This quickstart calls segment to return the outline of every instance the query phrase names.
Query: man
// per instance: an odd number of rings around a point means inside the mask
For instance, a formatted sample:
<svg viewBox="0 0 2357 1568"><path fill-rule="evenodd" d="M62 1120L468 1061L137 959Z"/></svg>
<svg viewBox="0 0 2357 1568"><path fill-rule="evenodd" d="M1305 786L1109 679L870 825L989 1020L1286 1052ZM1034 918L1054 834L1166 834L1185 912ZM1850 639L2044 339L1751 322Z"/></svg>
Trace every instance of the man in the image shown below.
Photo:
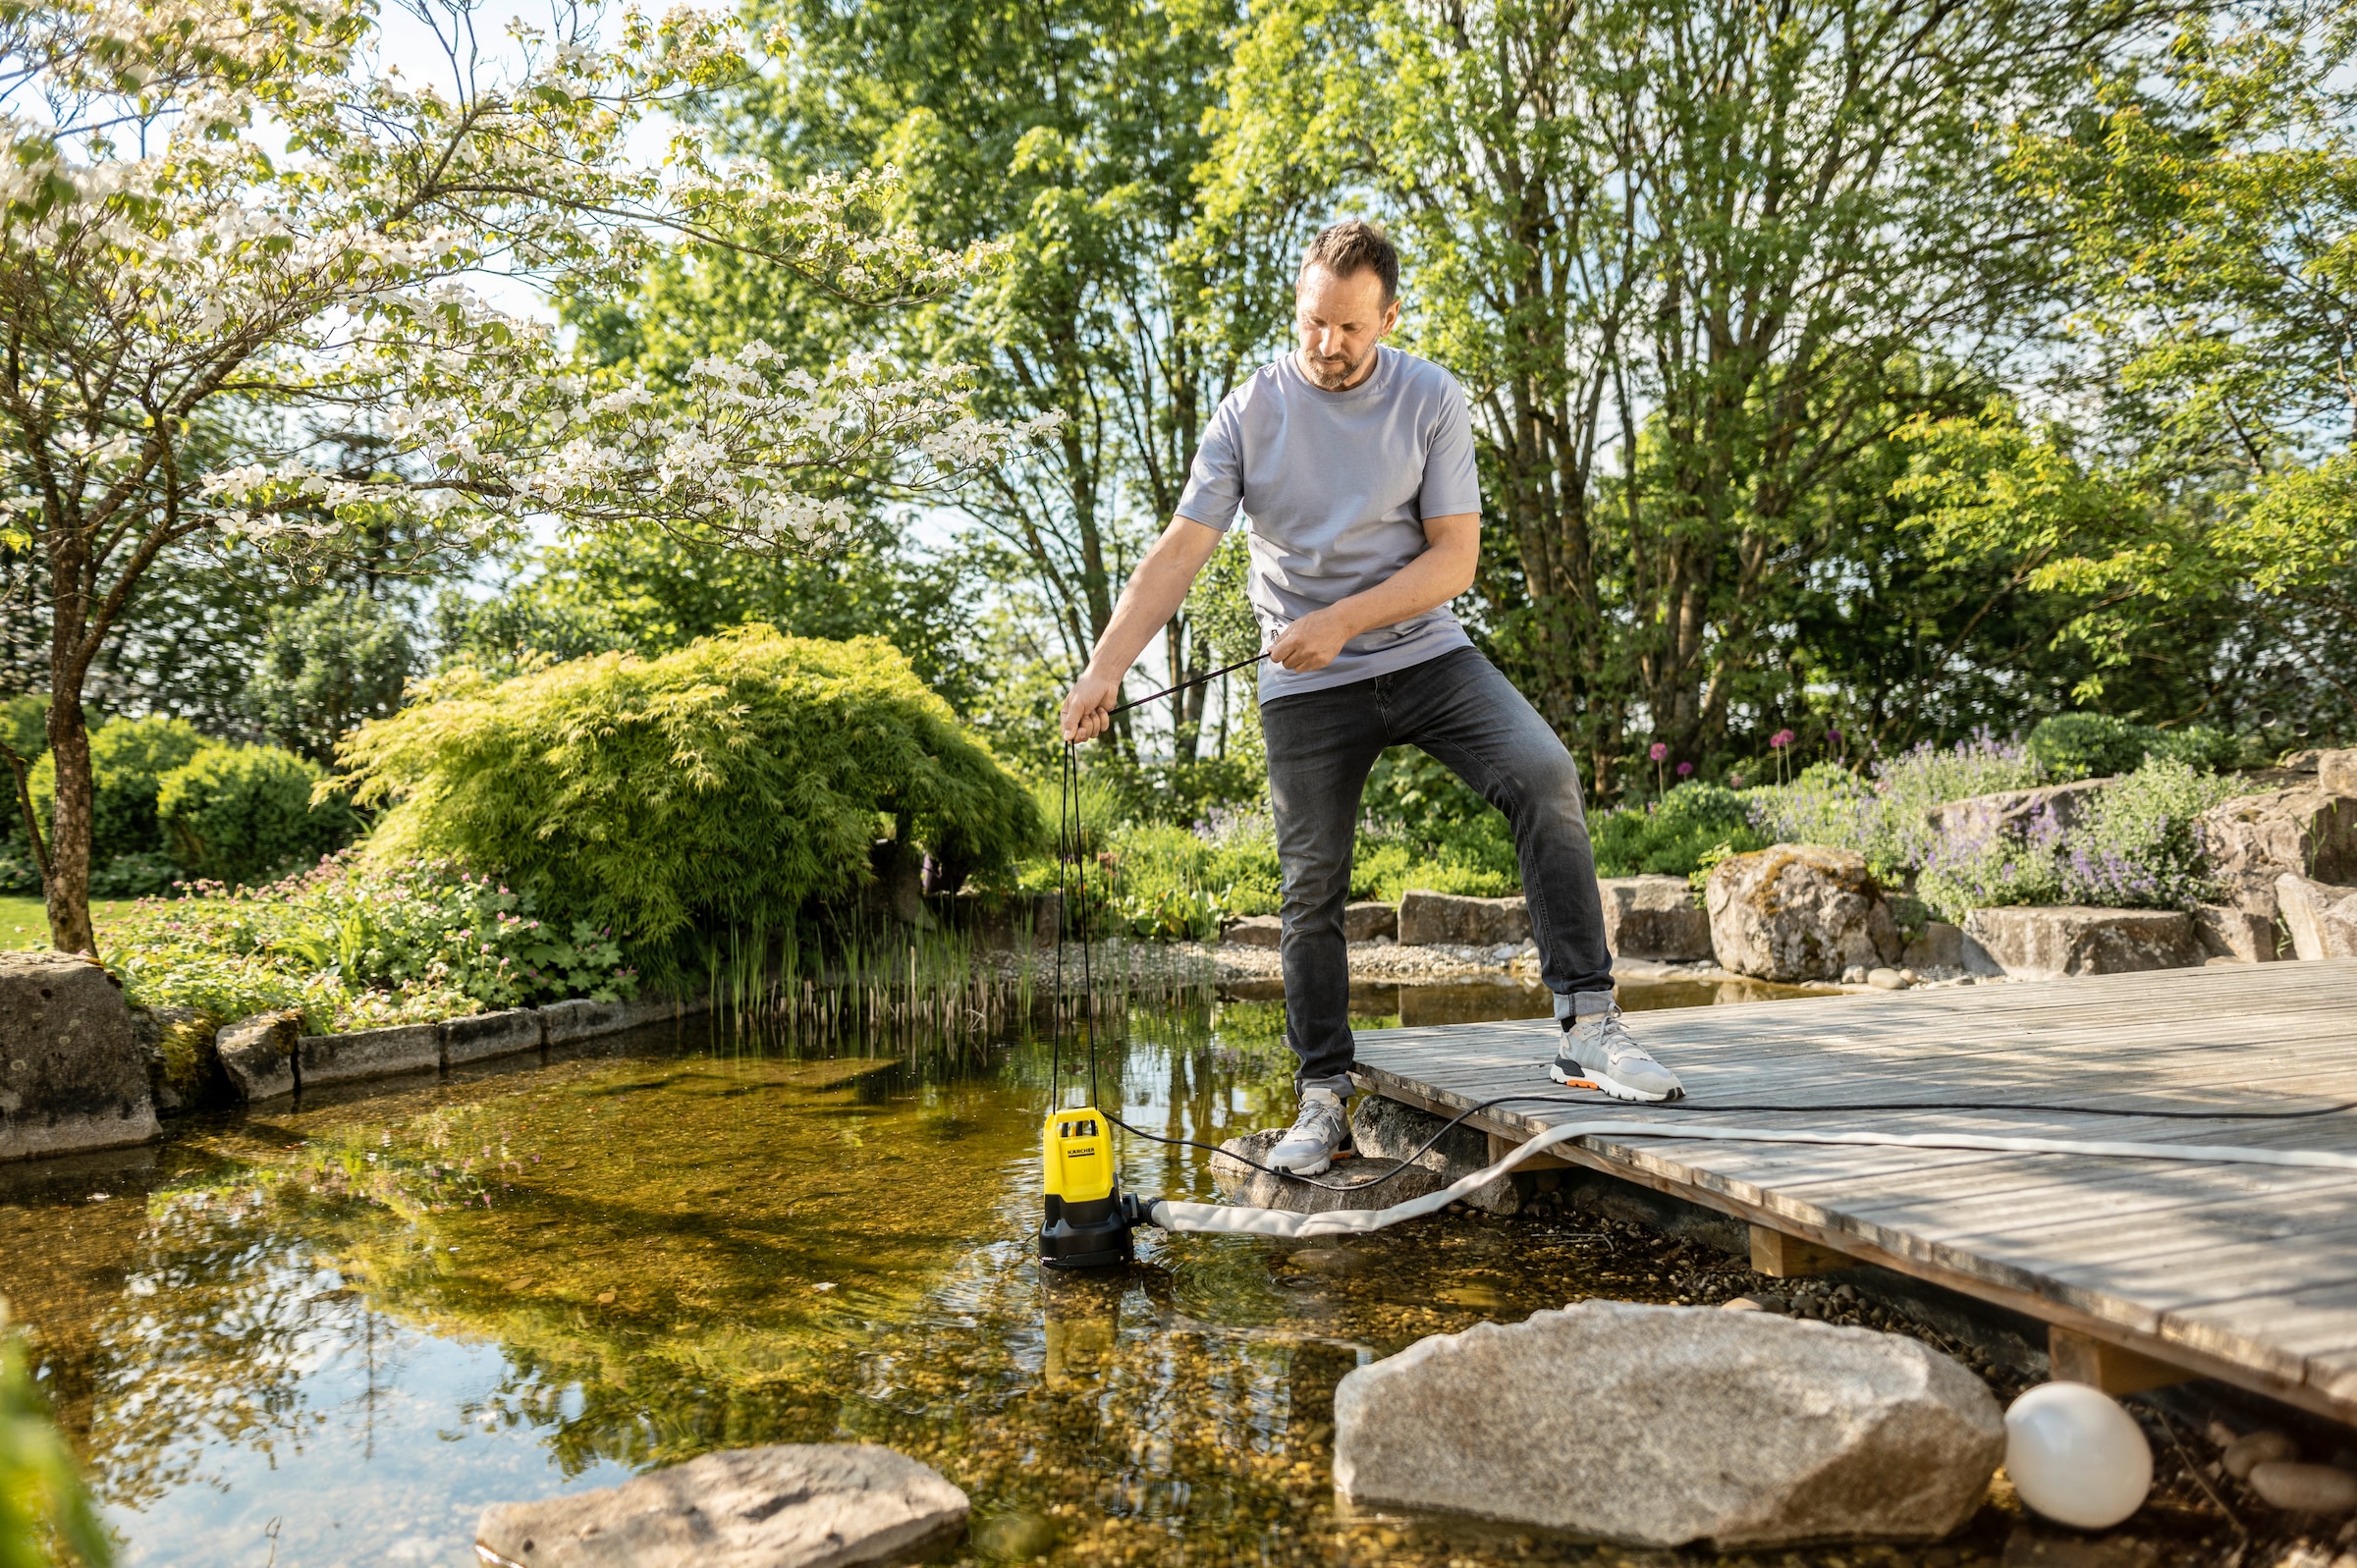
<svg viewBox="0 0 2357 1568"><path fill-rule="evenodd" d="M1364 780L1387 745L1415 744L1447 765L1510 819L1545 980L1564 1034L1550 1076L1590 1080L1620 1100L1658 1102L1681 1097L1680 1082L1634 1043L1617 1007L1576 767L1559 737L1472 643L1446 606L1472 584L1478 554L1480 502L1469 415L1461 387L1441 367L1380 345L1398 321L1397 253L1379 229L1355 220L1329 227L1309 245L1296 285L1298 350L1256 373L1225 399L1203 438L1175 518L1140 564L1062 711L1062 732L1075 742L1102 732L1125 672L1178 609L1240 507L1250 520L1250 595L1269 642L1261 678L1261 711L1284 889L1282 951L1288 1044L1298 1056L1299 1115L1269 1162L1304 1174L1322 1171L1349 1142L1345 1107L1354 1049L1347 1023L1348 963L1343 922Z"/></svg>

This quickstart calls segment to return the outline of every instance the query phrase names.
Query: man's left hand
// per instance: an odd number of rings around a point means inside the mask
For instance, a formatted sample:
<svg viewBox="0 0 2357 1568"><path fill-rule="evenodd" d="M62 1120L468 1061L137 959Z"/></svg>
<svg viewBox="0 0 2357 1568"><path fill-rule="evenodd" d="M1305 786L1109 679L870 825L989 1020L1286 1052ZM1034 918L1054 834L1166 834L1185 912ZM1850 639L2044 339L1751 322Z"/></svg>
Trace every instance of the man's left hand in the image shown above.
<svg viewBox="0 0 2357 1568"><path fill-rule="evenodd" d="M1289 672L1304 673L1323 669L1334 661L1357 630L1334 606L1311 613L1290 623L1272 645L1266 657Z"/></svg>

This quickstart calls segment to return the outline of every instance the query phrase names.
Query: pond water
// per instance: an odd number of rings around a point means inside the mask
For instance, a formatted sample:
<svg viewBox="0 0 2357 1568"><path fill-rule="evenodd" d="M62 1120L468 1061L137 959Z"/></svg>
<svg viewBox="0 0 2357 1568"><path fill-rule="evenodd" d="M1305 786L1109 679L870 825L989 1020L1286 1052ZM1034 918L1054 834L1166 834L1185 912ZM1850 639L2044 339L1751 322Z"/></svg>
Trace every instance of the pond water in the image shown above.
<svg viewBox="0 0 2357 1568"><path fill-rule="evenodd" d="M1635 1556L1452 1524L1337 1515L1330 1475L1332 1388L1349 1370L1426 1336L1592 1295L1672 1302L1691 1277L1577 1217L1432 1218L1373 1238L1300 1245L1144 1232L1134 1269L1105 1277L1043 1277L1033 1259L1038 1126L1057 1075L1049 1042L836 1055L696 1024L537 1061L179 1126L159 1149L0 1171L0 1280L132 1564L469 1564L472 1521L485 1503L601 1486L712 1449L773 1441L875 1440L933 1464L974 1497L973 1562L1419 1564ZM1133 1122L1211 1143L1290 1113L1279 1000L1204 995L1099 1028L1104 1067ZM1544 1013L1536 986L1374 989L1355 998L1361 1027ZM1207 1198L1205 1156L1128 1138L1120 1153L1127 1190ZM1692 1005L1765 991L1629 986L1627 1003ZM1778 1555L1836 1568L1864 1558L1847 1552Z"/></svg>

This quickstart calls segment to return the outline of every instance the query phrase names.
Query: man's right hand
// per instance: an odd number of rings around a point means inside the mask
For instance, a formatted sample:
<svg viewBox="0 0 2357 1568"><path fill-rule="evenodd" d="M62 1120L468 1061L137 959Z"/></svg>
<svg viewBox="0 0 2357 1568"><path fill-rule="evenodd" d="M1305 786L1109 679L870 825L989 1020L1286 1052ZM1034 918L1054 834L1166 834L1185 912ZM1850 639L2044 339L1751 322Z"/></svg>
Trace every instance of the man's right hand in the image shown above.
<svg viewBox="0 0 2357 1568"><path fill-rule="evenodd" d="M1066 741L1076 743L1093 738L1104 731L1110 722L1110 712L1119 698L1119 682L1085 671L1069 693L1061 711L1061 729Z"/></svg>

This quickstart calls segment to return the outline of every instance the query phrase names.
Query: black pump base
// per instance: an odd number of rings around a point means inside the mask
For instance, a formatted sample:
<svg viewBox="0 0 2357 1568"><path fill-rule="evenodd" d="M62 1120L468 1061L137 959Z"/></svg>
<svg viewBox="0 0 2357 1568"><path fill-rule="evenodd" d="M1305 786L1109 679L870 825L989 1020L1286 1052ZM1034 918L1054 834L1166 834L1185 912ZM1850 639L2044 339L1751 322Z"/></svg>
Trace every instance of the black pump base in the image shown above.
<svg viewBox="0 0 2357 1568"><path fill-rule="evenodd" d="M1048 1267L1070 1270L1118 1267L1133 1262L1132 1225L1142 1217L1137 1200L1118 1195L1069 1204L1053 1195L1047 1196L1045 1220L1039 1233L1040 1263Z"/></svg>

